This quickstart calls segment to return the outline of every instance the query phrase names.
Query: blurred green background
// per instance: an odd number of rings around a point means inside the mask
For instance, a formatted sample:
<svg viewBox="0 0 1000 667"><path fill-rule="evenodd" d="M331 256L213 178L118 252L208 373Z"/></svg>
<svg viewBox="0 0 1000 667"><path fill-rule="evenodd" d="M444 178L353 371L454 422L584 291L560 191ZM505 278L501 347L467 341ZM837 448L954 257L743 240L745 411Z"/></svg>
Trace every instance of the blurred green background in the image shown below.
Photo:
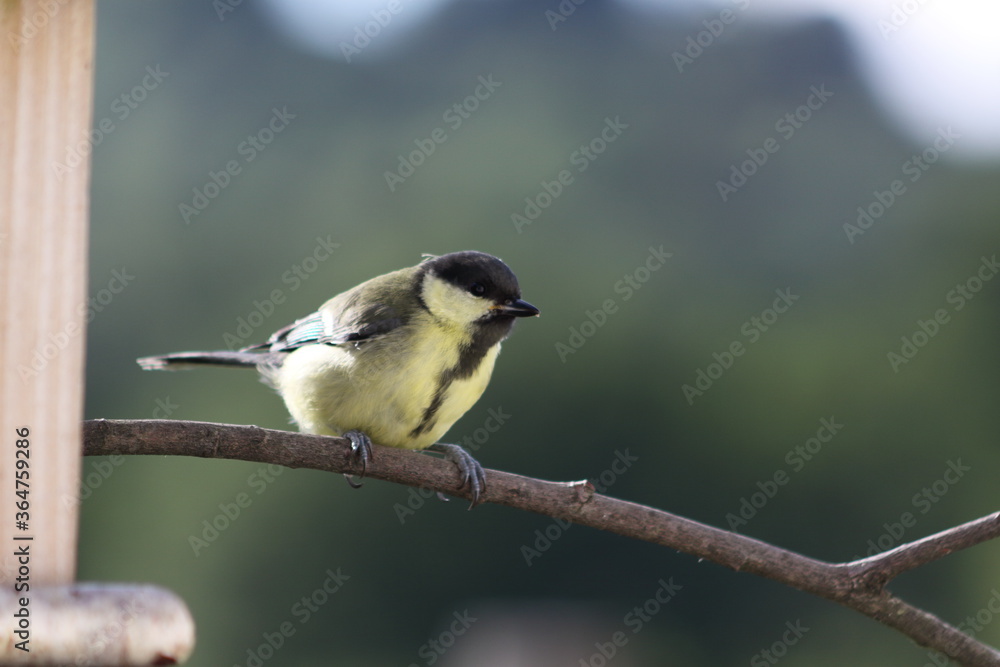
<svg viewBox="0 0 1000 667"><path fill-rule="evenodd" d="M638 460L614 479L607 493L724 527L743 510L739 531L818 558L838 561L914 539L997 510L998 287L989 262L1000 246L1000 169L994 161L958 161L948 152L917 173L911 160L934 146L934 132L914 138L877 102L856 45L837 21L821 18L777 21L741 12L680 72L675 57L726 5L692 5L664 10L589 0L552 29L546 13L560 4L510 1L451 3L397 40L390 24L349 62L302 47L263 6L207 2L100 2L94 122L111 119L94 146L90 294L97 300L88 338L87 418L173 418L290 428L282 402L250 372L143 373L134 358L179 350L225 348L234 336L254 343L365 278L418 262L421 254L474 248L501 256L543 317L518 323L483 399L448 434L452 443L475 435L494 408L511 416L475 453L484 466L552 480L599 479L625 451ZM84 461L80 579L155 582L178 592L190 605L200 634L191 665L511 666L605 664L597 646L625 633L608 664L710 666L752 664L885 666L925 664L930 658L903 636L833 604L662 548L500 507L418 500L408 488L373 481L354 492L338 476L222 461L136 456L116 466L103 458ZM982 610L1000 587L1000 546L989 543L903 576L892 589L956 624ZM850 239L844 228L887 192L895 179L905 188L868 229ZM439 128L445 139L391 190L386 178ZM671 601L639 624L632 610L654 597L662 581L682 586ZM913 358L893 369L887 353L903 354L902 336L921 344ZM723 200L717 182L730 180L733 169L753 174ZM819 449L813 441L825 418L843 426ZM779 289L798 298L783 313L768 313ZM640 268L660 246L672 256L653 272ZM232 521L224 514L241 492L252 500ZM545 194L563 169L572 180L551 200ZM987 624L977 636L1000 644L1000 623ZM319 592L332 571L341 587L334 594ZM207 523L225 527L198 548ZM809 629L786 644L787 623ZM968 469L944 482L950 461ZM971 279L969 300L951 292ZM782 470L788 484L767 484ZM927 324L941 308L948 320Z"/></svg>

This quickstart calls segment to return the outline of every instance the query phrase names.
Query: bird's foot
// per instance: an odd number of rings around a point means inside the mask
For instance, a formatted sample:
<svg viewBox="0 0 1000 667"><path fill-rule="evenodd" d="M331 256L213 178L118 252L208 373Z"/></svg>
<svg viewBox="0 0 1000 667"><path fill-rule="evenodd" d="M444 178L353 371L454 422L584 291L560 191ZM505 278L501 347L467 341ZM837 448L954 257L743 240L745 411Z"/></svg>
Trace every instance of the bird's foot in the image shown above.
<svg viewBox="0 0 1000 667"><path fill-rule="evenodd" d="M486 487L485 473L481 465L464 449L458 445L443 443L435 443L427 449L443 454L445 459L451 461L458 467L460 474L460 488L469 488L471 499L470 510L480 502L481 496Z"/></svg>
<svg viewBox="0 0 1000 667"><path fill-rule="evenodd" d="M351 430L344 433L343 437L348 438L351 443L351 456L355 461L360 463L362 467L361 477L365 477L368 462L373 459L373 451L371 439L363 432L356 430ZM352 488L359 488L364 485L359 482L355 482L352 475L348 474L344 474L346 480Z"/></svg>

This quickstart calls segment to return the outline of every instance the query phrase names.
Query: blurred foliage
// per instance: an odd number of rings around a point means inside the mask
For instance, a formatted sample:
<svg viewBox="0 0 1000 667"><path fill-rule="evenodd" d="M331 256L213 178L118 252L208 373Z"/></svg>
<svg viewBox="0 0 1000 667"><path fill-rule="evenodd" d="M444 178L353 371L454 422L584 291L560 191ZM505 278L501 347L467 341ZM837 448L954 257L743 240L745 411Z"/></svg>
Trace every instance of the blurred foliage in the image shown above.
<svg viewBox="0 0 1000 667"><path fill-rule="evenodd" d="M935 162L852 244L843 230L935 140L909 142L874 104L845 33L830 20L775 25L740 16L681 73L672 56L716 14L650 13L590 0L552 32L540 4L526 2L456 3L388 56L332 62L301 51L254 5L240 5L220 22L208 2L101 2L94 121L111 117L114 127L94 148L91 294L98 295L118 269L135 277L95 315L88 333L87 417L172 418L290 427L281 401L250 373L216 370L170 374L141 373L135 357L178 350L222 348L247 320L252 343L368 277L417 262L421 253L477 248L507 260L543 317L517 324L485 397L448 434L452 442L472 435L498 406L512 416L476 453L485 466L550 479L598 479L624 450L639 459L607 492L721 526L780 469L790 477L739 530L821 559L860 555L908 511L916 518L901 539L913 539L995 510L998 285L989 282L959 311L946 296L1000 246L998 167ZM810 629L782 660L787 666L918 664L927 657L903 637L834 605L664 549L502 508L423 500L406 488L374 482L355 492L336 476L307 471L262 472L258 465L165 457L128 459L110 472L100 459L85 460L80 579L155 582L177 591L192 606L200 641L191 665L243 665L285 621L296 631L264 665L426 665L439 655L426 648L466 609L477 619L439 665L579 665L618 630L629 632L615 665L744 665L798 620ZM956 624L986 606L1000 573L997 545L991 543L905 576L893 588ZM716 186L770 137L781 147L724 202ZM942 307L951 318L895 373L886 358ZM623 619L670 578L684 588L635 635ZM448 137L392 192L384 177L439 127ZM532 223L517 228L511 220L565 169L574 177ZM745 350L690 404L682 389L736 342ZM573 154L599 136L608 118L628 125L581 173ZM774 125L808 101L813 86L834 93L788 138ZM785 456L815 436L824 417L844 426L797 470ZM454 130L444 114L476 91L481 76L501 84ZM626 299L618 285L661 246L673 256ZM338 570L350 579L306 620L294 610ZM971 469L927 506L914 501L958 459ZM295 116L249 161L244 141L267 127L277 109ZM168 73L124 114L119 99L142 84L147 66ZM754 324L782 289L799 298L765 330ZM189 540L214 521L228 527L196 554ZM206 188L217 195L186 224L180 209ZM593 335L563 361L556 349L582 326ZM522 551L548 532L557 538L528 566ZM609 298L616 307L599 328L583 324ZM230 160L240 168L223 188L210 185ZM323 261L311 261L320 238L340 245ZM234 520L223 516L240 492L252 499ZM397 511L409 501L419 508L401 524ZM1000 644L1000 623L978 634Z"/></svg>

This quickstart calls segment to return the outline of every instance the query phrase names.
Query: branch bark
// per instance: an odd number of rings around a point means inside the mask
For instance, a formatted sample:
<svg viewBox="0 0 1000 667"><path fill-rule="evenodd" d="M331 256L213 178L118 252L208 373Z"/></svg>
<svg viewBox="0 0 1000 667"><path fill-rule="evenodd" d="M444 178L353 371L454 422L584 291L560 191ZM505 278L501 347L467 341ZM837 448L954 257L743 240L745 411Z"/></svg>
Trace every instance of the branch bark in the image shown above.
<svg viewBox="0 0 1000 667"><path fill-rule="evenodd" d="M903 633L919 645L945 654L966 667L1000 667L1000 652L937 617L897 598L884 587L900 574L958 551L1000 536L1000 511L865 559L840 564L819 561L743 535L726 531L643 505L597 494L590 482L550 482L487 469L487 487L481 501L521 509L668 547L737 571L748 572L841 604ZM167 420L93 420L84 423L84 455L178 455L241 460L358 475L361 471L351 457L349 440L244 426ZM374 460L368 464L366 477L434 490L469 499L468 492L459 488L456 468L433 457L399 449L376 446Z"/></svg>

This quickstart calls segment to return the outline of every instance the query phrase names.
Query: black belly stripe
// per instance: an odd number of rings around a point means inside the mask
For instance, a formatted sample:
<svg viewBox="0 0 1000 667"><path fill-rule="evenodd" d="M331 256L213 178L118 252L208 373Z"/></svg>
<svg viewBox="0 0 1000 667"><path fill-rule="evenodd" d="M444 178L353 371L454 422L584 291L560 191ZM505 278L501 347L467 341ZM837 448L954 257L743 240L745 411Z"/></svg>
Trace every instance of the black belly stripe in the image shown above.
<svg viewBox="0 0 1000 667"><path fill-rule="evenodd" d="M430 430L434 425L436 415L443 403L446 391L455 379L466 379L472 376L488 352L508 335L513 325L512 318L486 320L479 324L476 332L466 344L461 346L457 365L443 372L438 379L438 385L431 402L425 410L420 423L410 433L410 437L416 437Z"/></svg>
<svg viewBox="0 0 1000 667"><path fill-rule="evenodd" d="M455 369L451 369L441 375L437 388L431 402L425 410L420 423L411 431L409 435L414 438L419 436L429 430L434 426L435 417L443 402L445 394L448 388L456 375Z"/></svg>

